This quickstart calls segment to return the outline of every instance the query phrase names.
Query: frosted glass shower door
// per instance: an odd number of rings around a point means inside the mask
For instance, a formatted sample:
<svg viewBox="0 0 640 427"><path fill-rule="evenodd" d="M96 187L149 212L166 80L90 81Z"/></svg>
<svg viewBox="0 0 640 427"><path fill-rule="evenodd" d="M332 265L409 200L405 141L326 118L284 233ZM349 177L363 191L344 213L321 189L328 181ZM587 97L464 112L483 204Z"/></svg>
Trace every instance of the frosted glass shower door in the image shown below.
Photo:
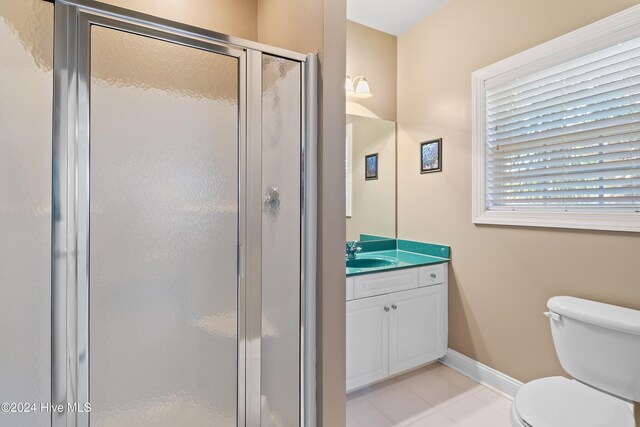
<svg viewBox="0 0 640 427"><path fill-rule="evenodd" d="M0 402L48 402L51 398L51 369L49 363L51 356L51 260L51 181L52 169L51 136L52 132L53 40L54 11L52 5L39 0L0 0ZM23 427L44 427L49 425L50 417L47 413L19 411L13 405L8 412L0 411L0 426Z"/></svg>
<svg viewBox="0 0 640 427"><path fill-rule="evenodd" d="M301 246L301 88L302 68L299 62L264 54L262 58L262 182L265 187L265 202L262 213L262 294L261 427L292 427L300 425L300 350Z"/></svg>
<svg viewBox="0 0 640 427"><path fill-rule="evenodd" d="M238 278L240 57L205 50L95 25L90 30L90 107L89 228L89 395L91 403L91 427L232 426L237 425L238 367Z"/></svg>

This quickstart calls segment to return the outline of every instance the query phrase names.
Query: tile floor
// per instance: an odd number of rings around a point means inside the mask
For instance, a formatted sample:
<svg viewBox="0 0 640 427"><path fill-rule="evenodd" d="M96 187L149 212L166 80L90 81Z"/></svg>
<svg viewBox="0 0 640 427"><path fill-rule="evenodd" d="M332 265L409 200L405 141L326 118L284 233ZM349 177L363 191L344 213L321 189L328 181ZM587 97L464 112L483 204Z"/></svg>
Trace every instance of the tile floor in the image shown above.
<svg viewBox="0 0 640 427"><path fill-rule="evenodd" d="M423 427L511 427L509 414L511 401L506 398L447 367L439 363L434 363L423 368L351 393L347 395L347 427L381 427L400 426Z"/></svg>

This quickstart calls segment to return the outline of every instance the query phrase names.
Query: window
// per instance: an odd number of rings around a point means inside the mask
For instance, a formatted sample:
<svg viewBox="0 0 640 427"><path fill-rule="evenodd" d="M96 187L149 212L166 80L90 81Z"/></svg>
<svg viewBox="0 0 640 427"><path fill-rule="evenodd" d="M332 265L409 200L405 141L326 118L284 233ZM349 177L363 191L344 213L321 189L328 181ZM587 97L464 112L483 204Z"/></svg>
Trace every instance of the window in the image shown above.
<svg viewBox="0 0 640 427"><path fill-rule="evenodd" d="M473 217L475 223L595 229L640 232L640 5L475 72L473 76L474 113L473 118Z"/></svg>

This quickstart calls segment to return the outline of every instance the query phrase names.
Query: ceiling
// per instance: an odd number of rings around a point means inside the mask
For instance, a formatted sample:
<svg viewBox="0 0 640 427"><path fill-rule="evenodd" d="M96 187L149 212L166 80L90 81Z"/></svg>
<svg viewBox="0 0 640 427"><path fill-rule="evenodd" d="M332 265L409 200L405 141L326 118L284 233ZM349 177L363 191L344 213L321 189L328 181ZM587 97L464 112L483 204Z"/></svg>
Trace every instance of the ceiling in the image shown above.
<svg viewBox="0 0 640 427"><path fill-rule="evenodd" d="M396 36L401 34L413 26L425 17L431 14L450 0L396 0L392 1L386 0L347 0L347 19L364 25Z"/></svg>

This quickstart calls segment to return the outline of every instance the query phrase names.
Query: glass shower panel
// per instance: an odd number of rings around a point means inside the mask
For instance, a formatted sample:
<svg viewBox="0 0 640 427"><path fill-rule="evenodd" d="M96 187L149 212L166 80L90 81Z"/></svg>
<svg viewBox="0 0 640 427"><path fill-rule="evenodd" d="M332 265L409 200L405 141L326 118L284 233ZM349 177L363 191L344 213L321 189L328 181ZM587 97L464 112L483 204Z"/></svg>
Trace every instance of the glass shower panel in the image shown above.
<svg viewBox="0 0 640 427"><path fill-rule="evenodd" d="M93 25L91 34L90 251L89 305L90 327L90 377L91 425L103 427L216 426L236 426L237 411L238 169L239 62L237 58Z"/></svg>
<svg viewBox="0 0 640 427"><path fill-rule="evenodd" d="M0 402L37 402L36 413L12 413L0 412L0 426L49 426L50 414L40 411L40 402L50 402L51 319L51 187L52 165L53 29L54 5L38 0L1 0L0 5L0 285Z"/></svg>
<svg viewBox="0 0 640 427"><path fill-rule="evenodd" d="M262 219L262 348L261 384L262 402L261 418L263 427L290 427L299 425L300 353L300 298L301 276L300 266L301 248L301 216L301 63L267 55L262 55L262 183L265 189Z"/></svg>

